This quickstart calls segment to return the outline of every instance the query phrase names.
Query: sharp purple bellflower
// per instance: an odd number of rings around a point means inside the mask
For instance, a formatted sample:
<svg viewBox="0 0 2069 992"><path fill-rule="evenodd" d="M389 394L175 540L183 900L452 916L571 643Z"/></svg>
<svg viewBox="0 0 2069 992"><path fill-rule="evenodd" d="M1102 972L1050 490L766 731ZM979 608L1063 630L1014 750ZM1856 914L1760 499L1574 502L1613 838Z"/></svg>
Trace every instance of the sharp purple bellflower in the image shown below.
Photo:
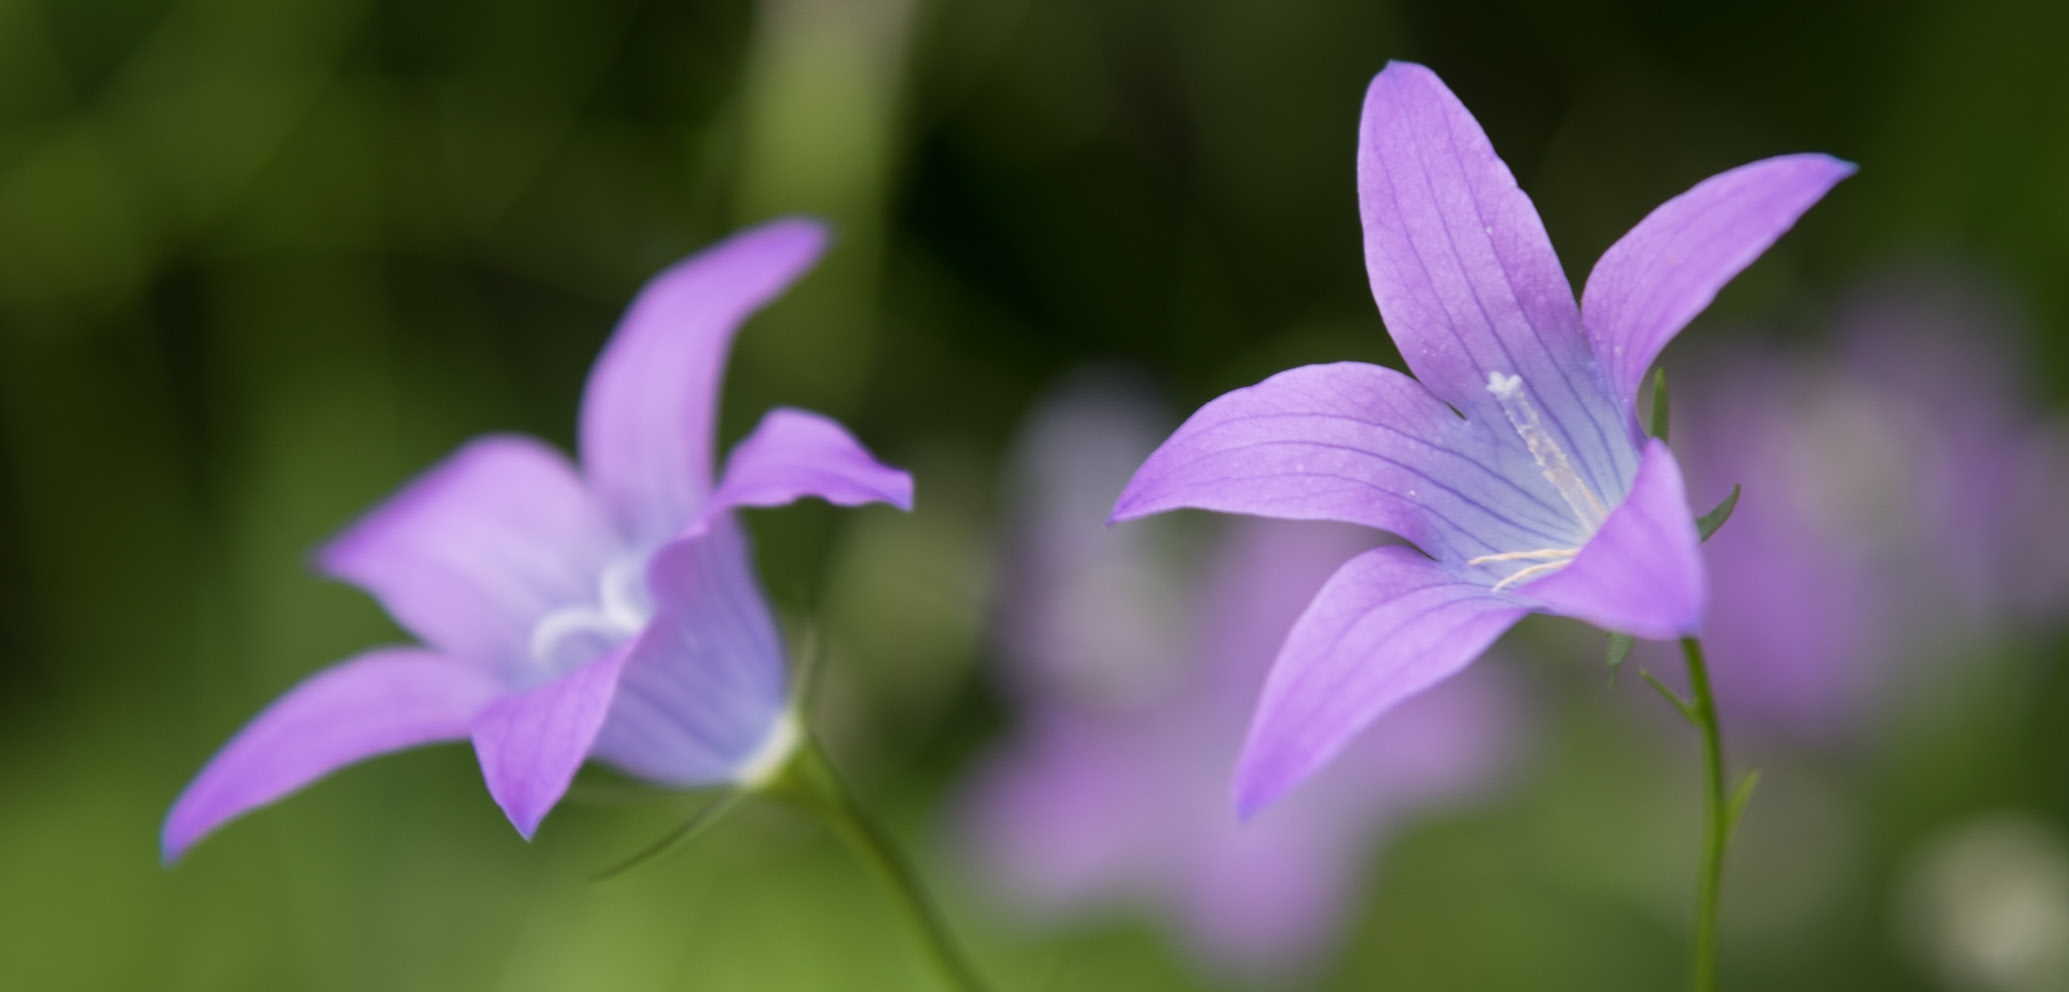
<svg viewBox="0 0 2069 992"><path fill-rule="evenodd" d="M1853 166L1818 153L1765 159L1712 177L1655 210L1602 256L1578 304L1535 210L1468 111L1428 68L1396 61L1373 79L1363 108L1357 172L1368 274L1382 317L1414 377L1358 362L1297 368L1215 399L1189 419L1148 459L1116 503L1114 521L1185 507L1294 519L1339 520L1391 531L1413 544L1367 550L1335 572L1292 629L1265 684L1235 775L1235 803L1249 817L1316 772L1380 714L1462 669L1527 612L1574 616L1608 629L1651 639L1689 638L1703 625L1706 593L1699 543L1676 462L1664 443L1642 433L1634 394L1662 347Z"/></svg>
<svg viewBox="0 0 2069 992"><path fill-rule="evenodd" d="M1184 507L1275 517L1347 521L1394 532L1415 546L1374 548L1339 568L1295 624L1271 669L1235 772L1236 811L1248 818L1317 772L1380 714L1462 669L1527 612L1575 616L1625 637L1681 640L1693 695L1687 700L1654 683L1704 736L1706 824L1691 975L1697 992L1715 989L1717 912L1725 842L1753 778L1726 804L1722 744L1699 633L1707 606L1706 577L1680 471L1663 438L1647 438L1637 418L1636 390L1666 343L1854 166L1818 153L1767 158L1711 177L1653 211L1600 258L1577 303L1537 213L1468 111L1428 68L1396 61L1369 85L1359 134L1358 181L1367 268L1377 305L1413 377L1357 362L1294 369L1208 403L1147 460L1115 505L1113 521Z"/></svg>
<svg viewBox="0 0 2069 992"><path fill-rule="evenodd" d="M788 218L739 234L663 272L642 289L591 371L582 404L580 469L550 445L521 435L490 436L471 442L361 519L317 554L321 571L369 591L422 646L377 648L316 674L270 705L219 752L180 796L163 826L163 852L170 862L227 820L284 796L337 768L377 754L434 742L472 739L491 795L527 839L588 757L665 786L757 785L784 769L804 736L789 708L780 638L733 510L816 496L844 506L879 501L910 508L910 476L876 462L839 424L813 413L777 408L734 448L715 484L712 471L719 386L731 339L741 323L816 262L828 239L818 222Z"/></svg>

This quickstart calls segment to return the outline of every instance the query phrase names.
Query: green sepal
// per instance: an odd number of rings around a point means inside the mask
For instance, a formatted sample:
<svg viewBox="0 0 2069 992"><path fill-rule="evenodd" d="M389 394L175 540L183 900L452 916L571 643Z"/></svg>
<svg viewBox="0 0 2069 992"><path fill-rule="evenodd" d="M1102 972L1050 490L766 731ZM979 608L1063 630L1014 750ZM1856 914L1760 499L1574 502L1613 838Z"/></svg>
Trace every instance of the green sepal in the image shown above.
<svg viewBox="0 0 2069 992"><path fill-rule="evenodd" d="M1610 632L1608 636L1607 661L1610 672L1609 687L1614 688L1617 683L1621 665L1627 660L1633 649L1636 640L1630 634L1618 632Z"/></svg>
<svg viewBox="0 0 2069 992"><path fill-rule="evenodd" d="M740 805L749 793L740 789L728 789L701 808L679 827L648 847L619 863L592 876L591 882L603 882L623 875L653 861L698 838Z"/></svg>
<svg viewBox="0 0 2069 992"><path fill-rule="evenodd" d="M1695 704L1683 698L1645 669L1640 669L1640 675L1672 705L1693 726L1700 728L1702 724L1701 715Z"/></svg>
<svg viewBox="0 0 2069 992"><path fill-rule="evenodd" d="M1748 771L1736 789L1728 806L1725 833L1726 844L1733 837L1741 817L1750 801L1760 779L1760 771L1757 767Z"/></svg>
<svg viewBox="0 0 2069 992"><path fill-rule="evenodd" d="M1696 520L1701 540L1706 542L1720 529L1733 513L1741 493L1741 487L1735 483L1731 493L1713 509Z"/></svg>

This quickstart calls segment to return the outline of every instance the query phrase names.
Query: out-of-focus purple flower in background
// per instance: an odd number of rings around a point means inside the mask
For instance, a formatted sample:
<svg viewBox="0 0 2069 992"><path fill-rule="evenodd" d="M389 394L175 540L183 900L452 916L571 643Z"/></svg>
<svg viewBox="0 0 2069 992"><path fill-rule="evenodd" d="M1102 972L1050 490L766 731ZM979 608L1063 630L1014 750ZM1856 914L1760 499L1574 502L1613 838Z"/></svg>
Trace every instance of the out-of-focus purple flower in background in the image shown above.
<svg viewBox="0 0 2069 992"><path fill-rule="evenodd" d="M2023 399L2015 308L1979 282L1936 270L1893 275L1863 284L1837 312L1835 351L1814 357L1753 350L1701 353L1676 380L1673 433L1688 468L1691 499L1708 506L1738 482L1746 488L1733 517L1707 546L1713 601L1709 630L1723 712L1737 726L1801 740L1835 740L1862 729L1863 719L1951 664L2058 619L2069 604L2069 545L2056 521L2060 484L2069 479L2069 431L2037 419Z"/></svg>
<svg viewBox="0 0 2069 992"><path fill-rule="evenodd" d="M589 757L661 785L755 784L787 758L799 735L789 716L782 644L734 511L815 496L843 506L880 501L911 507L911 478L876 461L840 424L817 414L778 408L733 449L713 482L718 392L733 336L742 322L818 261L828 237L818 222L787 218L741 233L662 272L636 299L590 373L580 424L581 466L539 441L510 435L475 440L368 514L317 555L324 573L368 590L424 647L374 649L327 669L286 692L224 746L175 802L163 829L164 857L170 862L218 826L356 761L421 744L472 739L491 795L528 840Z"/></svg>
<svg viewBox="0 0 2069 992"><path fill-rule="evenodd" d="M1069 384L1033 414L1016 448L997 638L1003 683L1017 709L1015 736L984 765L963 808L964 826L989 875L1019 909L1047 918L1125 907L1148 911L1174 930L1202 964L1255 977L1312 967L1342 926L1365 877L1361 861L1378 833L1432 808L1482 794L1497 781L1515 748L1519 711L1500 670L1486 666L1417 697L1357 740L1317 783L1241 824L1227 808L1228 785L1256 694L1288 628L1332 572L1381 538L1369 529L1342 524L1241 518L1214 522L1205 556L1189 557L1184 520L1101 528L1111 498L1168 428L1164 412L1123 377L1094 373Z"/></svg>

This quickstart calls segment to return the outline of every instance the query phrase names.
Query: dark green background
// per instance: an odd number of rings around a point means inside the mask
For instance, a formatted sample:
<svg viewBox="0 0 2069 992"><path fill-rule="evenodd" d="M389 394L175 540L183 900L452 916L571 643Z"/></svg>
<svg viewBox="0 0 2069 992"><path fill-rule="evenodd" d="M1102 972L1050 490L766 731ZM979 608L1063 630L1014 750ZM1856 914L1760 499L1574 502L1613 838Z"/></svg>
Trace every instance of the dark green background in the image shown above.
<svg viewBox="0 0 2069 992"><path fill-rule="evenodd" d="M640 282L666 263L746 223L793 210L830 216L842 237L827 265L744 333L727 386L724 435L737 437L774 401L826 410L919 479L916 515L803 507L754 516L768 587L792 623L817 623L835 666L823 720L843 760L930 865L1003 988L1178 987L1192 974L1148 929L1120 920L1045 939L1007 925L957 873L937 803L1004 716L977 673L999 455L1027 403L1058 375L1096 358L1146 369L1181 410L1288 365L1341 357L1396 362L1364 283L1353 182L1354 131L1365 82L1392 57L1429 63L1472 108L1539 207L1572 277L1652 206L1714 171L1773 153L1826 150L1862 166L1691 332L1820 336L1833 297L1861 274L1926 258L1993 270L2031 306L2039 395L2060 404L2069 368L2069 5L2048 2L1400 3L1105 0L769 0L765 3L0 0L0 986L28 989L723 989L917 987L925 978L881 896L831 842L776 812L750 812L693 852L601 889L583 875L658 835L689 806L567 805L528 847L502 822L463 747L419 751L349 770L212 838L174 872L157 865L156 824L184 781L245 718L304 674L397 632L364 596L310 577L307 550L473 433L516 428L569 444L585 368ZM1346 989L1655 989L1680 980L1695 833L1694 755L1662 748L1633 687L1604 692L1584 632L1548 623L1525 633L1543 753L1505 801L1416 830L1386 850L1337 976ZM1780 990L1927 987L1904 953L1891 891L1917 841L1969 812L2006 807L2069 818L2067 685L2051 645L2033 644L1945 715L1864 751L1793 756L1769 774L1784 811L1792 789L1830 798L1819 822L1845 865L1807 911L1784 883L1804 856L1797 827L1753 814L1727 905L1727 984Z"/></svg>

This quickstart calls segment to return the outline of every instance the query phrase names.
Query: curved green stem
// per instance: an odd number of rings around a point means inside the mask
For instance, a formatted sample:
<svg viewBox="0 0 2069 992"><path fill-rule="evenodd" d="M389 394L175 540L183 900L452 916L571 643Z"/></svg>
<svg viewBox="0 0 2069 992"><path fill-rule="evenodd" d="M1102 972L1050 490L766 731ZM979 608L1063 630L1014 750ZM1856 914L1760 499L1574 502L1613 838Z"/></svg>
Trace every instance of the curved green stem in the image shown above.
<svg viewBox="0 0 2069 992"><path fill-rule="evenodd" d="M1703 650L1698 640L1692 637L1682 639L1691 694L1686 712L1702 733L1705 756L1705 832L1699 885L1691 984L1695 992L1714 992L1717 986L1717 925L1725 849L1731 832L1732 808L1725 803L1724 766L1721 733Z"/></svg>
<svg viewBox="0 0 2069 992"><path fill-rule="evenodd" d="M986 985L947 928L946 922L915 871L886 833L867 815L838 778L816 740L807 735L778 779L769 784L769 791L822 821L854 849L892 892L908 922L921 939L931 963L943 983L958 992L984 992Z"/></svg>

